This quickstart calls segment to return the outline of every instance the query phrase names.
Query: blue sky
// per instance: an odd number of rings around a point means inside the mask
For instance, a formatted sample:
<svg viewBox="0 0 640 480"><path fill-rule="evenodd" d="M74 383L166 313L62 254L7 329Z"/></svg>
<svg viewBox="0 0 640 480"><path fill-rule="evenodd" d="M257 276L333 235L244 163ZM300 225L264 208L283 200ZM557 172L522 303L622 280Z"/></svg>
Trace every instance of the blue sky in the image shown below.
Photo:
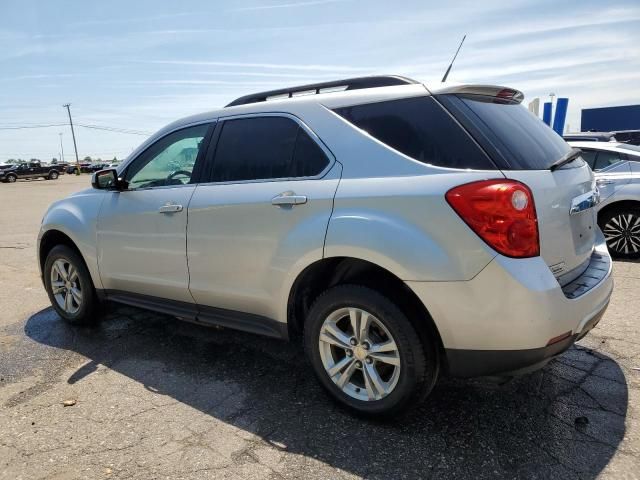
<svg viewBox="0 0 640 480"><path fill-rule="evenodd" d="M348 0L126 1L1 0L0 7L0 127L34 124L59 124L68 120L61 104L71 102L74 122L151 132L181 116L213 109L243 94L266 89L353 76L388 73L410 76L431 85L438 83L463 33L469 35L450 77L450 81L503 84L523 90L527 102L538 95L546 99L550 92L570 97L568 122L572 130L579 129L580 108L640 103L640 5L637 1L467 1L453 2ZM0 130L0 160L14 157L51 159L59 153L59 132L63 132L65 155L69 160L73 150L69 127ZM145 137L77 127L78 154L106 158L127 156Z"/></svg>

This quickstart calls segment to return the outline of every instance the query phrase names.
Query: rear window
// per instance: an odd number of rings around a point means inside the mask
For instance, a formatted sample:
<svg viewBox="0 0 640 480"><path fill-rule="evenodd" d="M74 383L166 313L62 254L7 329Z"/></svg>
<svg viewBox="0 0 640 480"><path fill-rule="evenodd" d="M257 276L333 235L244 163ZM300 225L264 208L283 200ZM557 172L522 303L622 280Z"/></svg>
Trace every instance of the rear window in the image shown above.
<svg viewBox="0 0 640 480"><path fill-rule="evenodd" d="M472 134L476 139L489 153L502 169L519 170L547 170L552 164L570 151L571 147L549 127L520 104L494 103L494 97L442 95L437 97ZM583 162L572 162L571 165L580 166Z"/></svg>
<svg viewBox="0 0 640 480"><path fill-rule="evenodd" d="M414 159L424 163L449 168L495 170L495 166L469 136L455 121L431 96L420 97L373 103L335 109L336 113L384 144Z"/></svg>

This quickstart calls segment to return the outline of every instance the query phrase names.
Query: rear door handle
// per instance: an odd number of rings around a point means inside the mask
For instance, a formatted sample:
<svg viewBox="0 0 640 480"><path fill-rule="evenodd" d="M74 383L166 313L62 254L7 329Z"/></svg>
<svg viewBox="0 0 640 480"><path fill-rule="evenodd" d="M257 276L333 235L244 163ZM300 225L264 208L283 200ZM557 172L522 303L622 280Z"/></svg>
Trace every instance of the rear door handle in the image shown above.
<svg viewBox="0 0 640 480"><path fill-rule="evenodd" d="M307 197L302 195L296 195L292 193L286 192L272 198L272 205L277 206L299 205L307 203Z"/></svg>
<svg viewBox="0 0 640 480"><path fill-rule="evenodd" d="M183 206L178 204L168 203L159 208L159 212L162 213L174 213L179 212L183 210Z"/></svg>

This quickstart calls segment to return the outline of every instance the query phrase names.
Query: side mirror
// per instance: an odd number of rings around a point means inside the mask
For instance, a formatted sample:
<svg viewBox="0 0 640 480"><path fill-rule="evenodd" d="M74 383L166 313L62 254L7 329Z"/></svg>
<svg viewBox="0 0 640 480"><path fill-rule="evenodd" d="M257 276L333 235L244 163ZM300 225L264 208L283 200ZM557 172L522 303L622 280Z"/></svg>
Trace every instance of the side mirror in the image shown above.
<svg viewBox="0 0 640 480"><path fill-rule="evenodd" d="M116 169L105 169L93 173L91 183L93 188L97 189L112 190L122 190L122 181L118 177Z"/></svg>

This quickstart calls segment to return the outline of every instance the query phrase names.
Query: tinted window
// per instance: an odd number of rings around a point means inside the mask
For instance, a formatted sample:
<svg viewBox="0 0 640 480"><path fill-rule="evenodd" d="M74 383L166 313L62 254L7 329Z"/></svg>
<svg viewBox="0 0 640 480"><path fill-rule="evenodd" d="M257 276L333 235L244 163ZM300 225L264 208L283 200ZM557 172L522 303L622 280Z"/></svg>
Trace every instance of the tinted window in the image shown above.
<svg viewBox="0 0 640 480"><path fill-rule="evenodd" d="M305 177L318 175L325 169L329 162L324 153L314 140L300 127L298 131L290 176L293 177Z"/></svg>
<svg viewBox="0 0 640 480"><path fill-rule="evenodd" d="M593 170L600 170L610 166L621 161L620 155L617 152L600 150L598 153Z"/></svg>
<svg viewBox="0 0 640 480"><path fill-rule="evenodd" d="M412 98L340 108L334 111L375 138L398 151L418 161L438 166L453 168L494 169L496 168L467 134L432 97L418 97Z"/></svg>
<svg viewBox="0 0 640 480"><path fill-rule="evenodd" d="M570 151L571 147L557 134L543 122L520 104L496 103L495 98L474 95L470 96L443 95L438 97L471 132L476 138L491 154L493 159L498 162L501 168L515 170L547 170L552 164ZM581 166L582 162L573 162L571 166Z"/></svg>
<svg viewBox="0 0 640 480"><path fill-rule="evenodd" d="M155 187L159 186L182 185L190 182L191 176L201 144L209 126L205 124L187 128L174 132L164 137L153 144L133 162L127 171L126 177L130 189Z"/></svg>
<svg viewBox="0 0 640 480"><path fill-rule="evenodd" d="M582 157L592 169L594 169L595 161L597 154L597 152L593 150L586 150L582 149L581 157L582 155Z"/></svg>
<svg viewBox="0 0 640 480"><path fill-rule="evenodd" d="M219 138L214 161L213 181L238 181L285 178L316 175L324 169L328 162L322 151L308 135L293 120L283 117L268 116L225 121Z"/></svg>

